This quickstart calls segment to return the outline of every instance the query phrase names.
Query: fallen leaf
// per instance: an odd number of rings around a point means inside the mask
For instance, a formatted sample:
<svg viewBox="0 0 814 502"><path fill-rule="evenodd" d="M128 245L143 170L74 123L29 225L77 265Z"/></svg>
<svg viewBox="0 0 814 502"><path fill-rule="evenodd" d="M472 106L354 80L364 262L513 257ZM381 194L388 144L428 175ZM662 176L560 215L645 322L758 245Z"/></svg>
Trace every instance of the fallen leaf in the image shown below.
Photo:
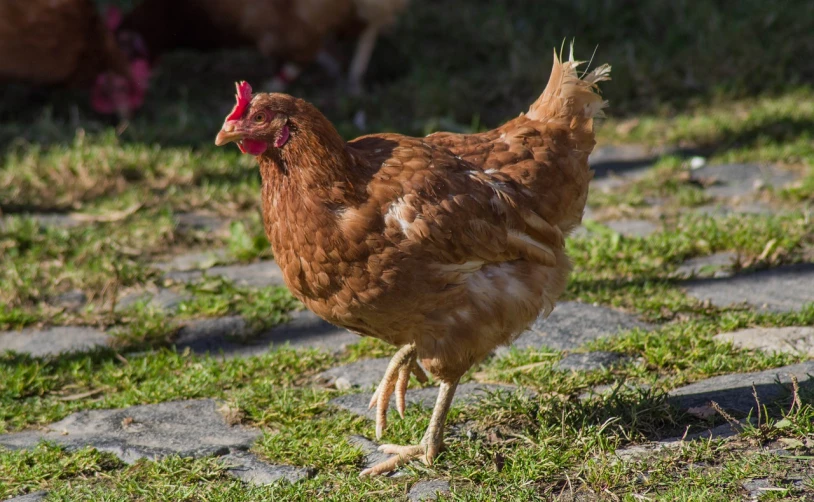
<svg viewBox="0 0 814 502"><path fill-rule="evenodd" d="M71 217L79 221L88 222L114 222L122 220L135 213L139 209L140 209L143 204L139 203L125 209L118 211L110 211L104 214L95 214L73 213L72 212Z"/></svg>
<svg viewBox="0 0 814 502"><path fill-rule="evenodd" d="M804 447L804 443L798 439L792 438L780 438L778 441L785 445L786 447L795 449Z"/></svg>
<svg viewBox="0 0 814 502"><path fill-rule="evenodd" d="M74 401L86 398L104 392L105 389L96 389L80 393L70 395L58 398L59 401Z"/></svg>
<svg viewBox="0 0 814 502"><path fill-rule="evenodd" d="M705 406L692 407L687 410L687 413L698 418L703 419L708 419L717 414L716 410L712 407L708 405L703 405Z"/></svg>

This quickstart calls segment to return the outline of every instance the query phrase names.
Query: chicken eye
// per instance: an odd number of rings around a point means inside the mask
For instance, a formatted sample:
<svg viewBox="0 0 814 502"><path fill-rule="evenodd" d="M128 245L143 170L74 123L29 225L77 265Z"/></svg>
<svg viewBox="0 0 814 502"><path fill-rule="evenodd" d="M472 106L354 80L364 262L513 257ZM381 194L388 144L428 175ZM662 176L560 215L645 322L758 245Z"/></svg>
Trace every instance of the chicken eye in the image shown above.
<svg viewBox="0 0 814 502"><path fill-rule="evenodd" d="M262 112L257 112L253 117L253 121L256 123L261 123L266 121L266 114Z"/></svg>

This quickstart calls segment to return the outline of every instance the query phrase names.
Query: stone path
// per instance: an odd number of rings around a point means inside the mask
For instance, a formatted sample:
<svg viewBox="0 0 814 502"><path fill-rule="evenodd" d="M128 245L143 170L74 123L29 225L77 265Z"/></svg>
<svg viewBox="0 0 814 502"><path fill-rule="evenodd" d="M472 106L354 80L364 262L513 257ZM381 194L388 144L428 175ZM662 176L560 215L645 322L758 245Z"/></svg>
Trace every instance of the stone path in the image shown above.
<svg viewBox="0 0 814 502"><path fill-rule="evenodd" d="M734 263L737 258L736 253L725 251L709 255L689 259L679 266L674 275L677 277L689 278L702 277L712 277L717 278L728 277L733 274L732 269Z"/></svg>
<svg viewBox="0 0 814 502"><path fill-rule="evenodd" d="M713 339L720 342L730 342L737 348L759 350L771 353L786 353L798 355L804 355L810 358L814 358L814 327L782 327L778 328L754 328L716 335Z"/></svg>
<svg viewBox="0 0 814 502"><path fill-rule="evenodd" d="M231 281L238 286L262 288L260 287L280 286L284 285L283 274L277 263L271 260L267 260L245 265L234 265L216 266L203 270L198 269L169 271L164 275L164 279L176 283L191 283L201 281L205 276L218 277Z"/></svg>
<svg viewBox="0 0 814 502"><path fill-rule="evenodd" d="M787 384L791 382L791 375L795 375L802 387L811 387L814 382L809 375L814 375L814 360L804 363L752 373L738 373L719 376L701 381L670 391L669 396L671 403L681 409L705 406L713 400L726 410L745 415L756 406L752 386L754 386L761 404L768 404L788 394L789 390L776 382Z"/></svg>
<svg viewBox="0 0 814 502"><path fill-rule="evenodd" d="M555 308L548 318L539 318L530 328L516 339L511 346L520 349L541 349L548 348L562 351L576 349L588 342L634 328L651 329L650 325L639 321L633 316L612 309L576 302L560 302ZM499 356L507 354L509 349L501 346L496 352Z"/></svg>
<svg viewBox="0 0 814 502"><path fill-rule="evenodd" d="M378 385L383 375L391 358L386 358L368 359L363 359L349 364L336 367L323 372L316 376L316 381L327 386L333 386L340 390L347 390L353 388L357 388L363 390L372 390Z"/></svg>
<svg viewBox="0 0 814 502"><path fill-rule="evenodd" d="M25 495L8 499L9 502L39 502L43 500L48 496L48 492L44 491L38 491Z"/></svg>
<svg viewBox="0 0 814 502"><path fill-rule="evenodd" d="M254 335L244 340L239 339L249 333L245 320L237 316L193 321L180 330L174 343L180 351L187 348L197 353L223 354L229 357L248 357L262 354L268 351L270 345L280 346L287 344L294 348L316 348L332 353L339 353L349 345L359 342L359 336L325 322L310 311L298 311L290 314L291 321L275 327L267 331Z"/></svg>
<svg viewBox="0 0 814 502"><path fill-rule="evenodd" d="M293 482L313 475L313 470L289 466L268 464L247 451L262 434L261 430L228 424L218 410L218 403L210 399L165 402L160 404L135 406L124 409L94 410L77 412L51 425L44 431L28 431L0 436L0 446L12 449L31 449L42 439L56 443L70 450L91 446L100 451L111 453L130 465L140 459L157 460L170 455L195 458L218 455L229 468L228 472L238 478L253 484L268 484L282 479Z"/></svg>
<svg viewBox="0 0 814 502"><path fill-rule="evenodd" d="M622 354L612 352L596 351L594 352L569 354L557 363L554 368L563 371L593 371L605 369L624 364L629 359Z"/></svg>
<svg viewBox="0 0 814 502"><path fill-rule="evenodd" d="M28 330L0 332L0 352L8 350L31 355L37 357L52 356L67 352L89 350L94 348L107 346L110 339L106 333L89 327L54 327L41 330L29 329Z"/></svg>
<svg viewBox="0 0 814 502"><path fill-rule="evenodd" d="M705 186L705 192L714 197L721 198L741 197L748 196L763 188L772 186L777 187L785 186L800 178L796 173L769 165L747 164L724 164L720 165L707 165L691 171L691 179Z"/></svg>
<svg viewBox="0 0 814 502"><path fill-rule="evenodd" d="M775 311L790 311L802 309L807 303L814 302L814 263L785 266L753 273L747 273L727 278L705 279L687 282L685 287L688 294L701 300L709 300L712 304L722 307L727 307L734 304L747 303L762 310Z"/></svg>
<svg viewBox="0 0 814 502"><path fill-rule="evenodd" d="M448 481L444 480L424 480L416 483L411 487L407 495L408 499L412 502L437 500L439 495L450 495L450 485Z"/></svg>

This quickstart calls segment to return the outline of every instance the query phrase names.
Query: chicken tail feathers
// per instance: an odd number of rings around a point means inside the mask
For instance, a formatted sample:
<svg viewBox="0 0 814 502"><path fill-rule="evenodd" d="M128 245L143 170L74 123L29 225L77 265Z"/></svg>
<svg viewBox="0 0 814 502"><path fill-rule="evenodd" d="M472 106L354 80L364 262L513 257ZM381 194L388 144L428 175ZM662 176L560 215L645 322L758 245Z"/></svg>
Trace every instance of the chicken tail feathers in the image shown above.
<svg viewBox="0 0 814 502"><path fill-rule="evenodd" d="M549 82L541 95L531 106L526 116L532 120L545 121L557 119L570 119L572 129L583 128L587 133L593 134L593 119L604 117L603 109L607 106L607 101L603 100L599 93L598 82L610 80L611 67L607 64L598 67L589 73L580 76L576 69L585 62L574 60L572 41L568 62L563 60L555 51L553 66Z"/></svg>

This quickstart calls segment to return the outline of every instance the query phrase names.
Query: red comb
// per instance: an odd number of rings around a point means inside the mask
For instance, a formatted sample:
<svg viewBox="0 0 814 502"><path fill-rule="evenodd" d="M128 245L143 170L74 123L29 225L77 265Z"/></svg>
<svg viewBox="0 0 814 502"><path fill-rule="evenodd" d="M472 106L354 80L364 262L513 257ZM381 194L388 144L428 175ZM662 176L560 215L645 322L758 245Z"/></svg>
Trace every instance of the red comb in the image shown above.
<svg viewBox="0 0 814 502"><path fill-rule="evenodd" d="M226 120L236 120L241 117L249 105L251 100L252 90L251 86L245 81L236 84L237 93L236 98L237 102L232 111L227 117Z"/></svg>

